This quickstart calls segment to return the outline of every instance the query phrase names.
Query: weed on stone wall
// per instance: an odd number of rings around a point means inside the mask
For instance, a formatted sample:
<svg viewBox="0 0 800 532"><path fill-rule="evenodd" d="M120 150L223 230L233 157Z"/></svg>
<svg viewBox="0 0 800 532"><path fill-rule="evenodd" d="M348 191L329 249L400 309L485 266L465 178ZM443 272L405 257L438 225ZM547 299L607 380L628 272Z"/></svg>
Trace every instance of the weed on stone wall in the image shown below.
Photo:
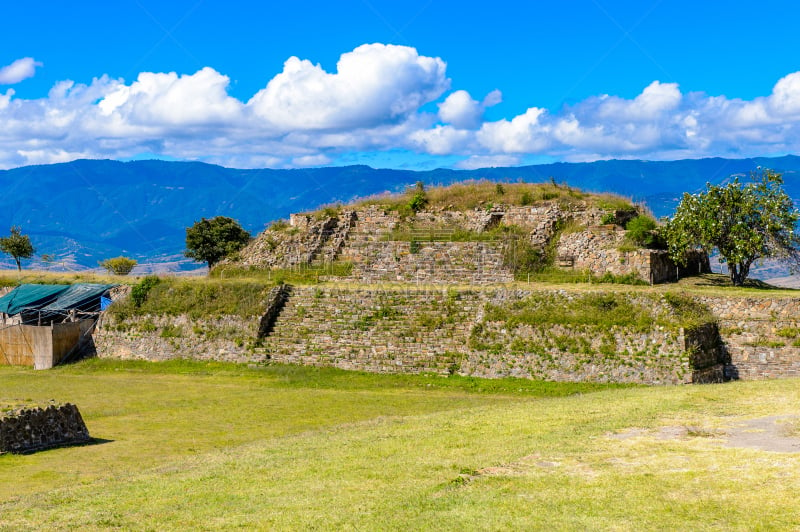
<svg viewBox="0 0 800 532"><path fill-rule="evenodd" d="M177 325L168 324L163 327L158 335L162 338L179 338L184 336L184 331L182 327Z"/></svg>

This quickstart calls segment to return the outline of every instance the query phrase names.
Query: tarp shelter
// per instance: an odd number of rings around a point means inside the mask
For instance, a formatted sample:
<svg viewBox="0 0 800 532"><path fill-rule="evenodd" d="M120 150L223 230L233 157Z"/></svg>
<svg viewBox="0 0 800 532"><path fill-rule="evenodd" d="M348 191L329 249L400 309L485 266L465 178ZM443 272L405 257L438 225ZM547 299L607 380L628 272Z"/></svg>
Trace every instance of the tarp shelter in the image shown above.
<svg viewBox="0 0 800 532"><path fill-rule="evenodd" d="M80 313L93 313L101 311L101 300L114 285L110 284L39 285L31 285L25 284L17 287L10 293L0 298L0 311L12 316L21 313L22 323L45 324L64 321L71 312Z"/></svg>
<svg viewBox="0 0 800 532"><path fill-rule="evenodd" d="M40 308L54 301L57 296L69 288L69 285L52 285L24 284L19 286L4 296L0 298L0 312L13 316L19 314L23 309L30 308Z"/></svg>

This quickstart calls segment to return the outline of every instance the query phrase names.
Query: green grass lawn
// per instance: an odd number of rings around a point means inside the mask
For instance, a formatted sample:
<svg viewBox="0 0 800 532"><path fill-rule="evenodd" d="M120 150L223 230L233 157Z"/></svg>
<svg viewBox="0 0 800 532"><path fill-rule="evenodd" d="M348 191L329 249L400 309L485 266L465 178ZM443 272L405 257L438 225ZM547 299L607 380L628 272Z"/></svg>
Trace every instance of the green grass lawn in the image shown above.
<svg viewBox="0 0 800 532"><path fill-rule="evenodd" d="M800 528L800 454L725 447L723 433L743 420L774 415L799 415L800 384L797 380L676 387L617 387L416 376L384 376L288 366L251 367L183 362L155 364L92 360L50 371L0 367L0 403L68 401L78 405L96 444L23 455L0 455L0 529L296 529L343 530L604 529L629 530L654 529L780 530Z"/></svg>

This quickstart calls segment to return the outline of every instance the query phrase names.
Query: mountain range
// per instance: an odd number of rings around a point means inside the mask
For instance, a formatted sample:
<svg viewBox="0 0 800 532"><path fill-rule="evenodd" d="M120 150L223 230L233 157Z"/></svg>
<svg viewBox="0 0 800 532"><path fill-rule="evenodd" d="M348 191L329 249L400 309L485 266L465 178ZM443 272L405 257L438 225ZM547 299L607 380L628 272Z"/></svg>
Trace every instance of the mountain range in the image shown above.
<svg viewBox="0 0 800 532"><path fill-rule="evenodd" d="M736 175L743 176L760 166L784 173L786 191L795 199L800 199L800 156L785 156L773 158L729 159L717 158L658 162L631 160L614 160L583 163L561 163L473 170L440 169L427 171L376 169L365 166L328 167L304 169L235 169L197 162L84 160L48 165L29 166L0 171L0 179L4 192L0 198L0 235L14 224L31 237L39 258L42 253L54 256L58 268L97 267L98 261L123 254L162 270L184 270L201 266L183 257L186 227L202 217L230 216L255 235L271 221L299 211L380 193L401 191L419 181L432 185L445 185L468 179L539 182L552 180L593 192L615 192L647 204L656 216L671 215L682 193L701 191L707 182L720 183Z"/></svg>

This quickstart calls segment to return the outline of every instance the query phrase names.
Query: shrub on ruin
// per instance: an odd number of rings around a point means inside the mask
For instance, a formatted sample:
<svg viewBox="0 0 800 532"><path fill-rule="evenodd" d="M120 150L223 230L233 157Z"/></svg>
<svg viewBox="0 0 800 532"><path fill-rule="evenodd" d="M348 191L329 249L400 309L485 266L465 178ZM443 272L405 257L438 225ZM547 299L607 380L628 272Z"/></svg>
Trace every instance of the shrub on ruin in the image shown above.
<svg viewBox="0 0 800 532"><path fill-rule="evenodd" d="M665 247L664 242L658 231L658 227L656 222L652 217L644 215L640 215L628 221L626 228L627 232L626 237L632 243L640 247L651 248L661 248Z"/></svg>
<svg viewBox="0 0 800 532"><path fill-rule="evenodd" d="M428 200L426 192L424 183L420 181L416 183L415 188L415 193L409 201L407 205L410 210L416 213L424 209L427 205L429 200Z"/></svg>
<svg viewBox="0 0 800 532"><path fill-rule="evenodd" d="M138 308L143 304L152 288L160 282L160 279L156 276L147 276L141 280L138 284L134 285L131 290L131 299L135 307Z"/></svg>

